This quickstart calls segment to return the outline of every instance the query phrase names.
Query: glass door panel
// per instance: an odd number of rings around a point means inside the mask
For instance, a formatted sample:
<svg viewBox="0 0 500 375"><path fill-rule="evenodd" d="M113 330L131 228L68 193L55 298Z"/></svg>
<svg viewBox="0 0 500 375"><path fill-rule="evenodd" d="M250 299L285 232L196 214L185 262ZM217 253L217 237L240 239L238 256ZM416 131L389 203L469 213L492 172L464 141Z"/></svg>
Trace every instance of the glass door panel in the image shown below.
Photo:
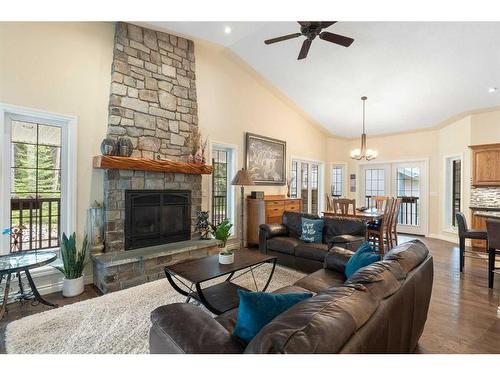
<svg viewBox="0 0 500 375"><path fill-rule="evenodd" d="M410 163L398 163L392 165L392 187L393 195L402 199L401 207L398 217L398 231L403 233L420 234L425 234L424 225L426 221L426 209L425 200L426 202L425 165L423 162L412 162Z"/></svg>
<svg viewBox="0 0 500 375"><path fill-rule="evenodd" d="M309 164L307 163L301 163L301 188L302 208L303 212L308 213L309 211Z"/></svg>
<svg viewBox="0 0 500 375"><path fill-rule="evenodd" d="M314 214L319 214L319 209L318 211L319 203L319 196L318 192L319 180L319 168L318 164L311 164L311 213Z"/></svg>

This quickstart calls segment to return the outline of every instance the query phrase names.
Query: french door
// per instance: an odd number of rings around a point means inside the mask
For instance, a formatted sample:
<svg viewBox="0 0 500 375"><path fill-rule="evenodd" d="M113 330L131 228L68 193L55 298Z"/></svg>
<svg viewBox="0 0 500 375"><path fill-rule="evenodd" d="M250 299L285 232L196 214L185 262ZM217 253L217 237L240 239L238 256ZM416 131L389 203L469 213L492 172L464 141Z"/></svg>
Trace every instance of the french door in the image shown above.
<svg viewBox="0 0 500 375"><path fill-rule="evenodd" d="M323 168L321 163L292 159L291 178L291 198L302 198L302 213L320 214L322 199L321 200L322 188L322 178Z"/></svg>
<svg viewBox="0 0 500 375"><path fill-rule="evenodd" d="M398 218L398 232L405 233L423 235L427 234L427 200L428 196L427 187L427 164L421 160L416 162L404 162L377 164L366 164L361 166L360 173L360 190L358 196L359 201L365 206L370 207L374 204L372 197L376 196L384 196L397 197L402 199L401 209Z"/></svg>

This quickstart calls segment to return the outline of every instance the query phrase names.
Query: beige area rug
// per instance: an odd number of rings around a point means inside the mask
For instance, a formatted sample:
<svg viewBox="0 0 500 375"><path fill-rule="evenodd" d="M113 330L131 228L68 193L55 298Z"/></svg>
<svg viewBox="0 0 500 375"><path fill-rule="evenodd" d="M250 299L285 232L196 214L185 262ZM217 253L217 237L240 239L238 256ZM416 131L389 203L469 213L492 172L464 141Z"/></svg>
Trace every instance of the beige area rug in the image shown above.
<svg viewBox="0 0 500 375"><path fill-rule="evenodd" d="M185 298L174 291L166 279L162 279L131 288L33 315L11 322L6 328L6 351L10 354L46 353L59 354L65 353L80 354L88 353L103 354L110 353L129 354L149 353L149 342L150 314L156 307L177 302L184 302ZM272 291L291 284L305 275L284 267L277 266L268 290ZM271 266L266 264L253 271L260 289L268 278ZM248 273L238 278L234 282L251 290L255 289L252 275Z"/></svg>

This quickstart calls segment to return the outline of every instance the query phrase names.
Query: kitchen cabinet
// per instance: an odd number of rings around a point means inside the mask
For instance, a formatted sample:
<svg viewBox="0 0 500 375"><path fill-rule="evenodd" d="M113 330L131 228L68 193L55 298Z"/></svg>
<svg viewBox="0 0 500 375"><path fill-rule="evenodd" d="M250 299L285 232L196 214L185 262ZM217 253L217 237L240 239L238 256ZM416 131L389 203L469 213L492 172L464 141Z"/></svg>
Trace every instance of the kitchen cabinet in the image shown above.
<svg viewBox="0 0 500 375"><path fill-rule="evenodd" d="M478 145L470 146L472 153L472 185L477 187L484 186L500 186L500 144L486 144L484 145Z"/></svg>

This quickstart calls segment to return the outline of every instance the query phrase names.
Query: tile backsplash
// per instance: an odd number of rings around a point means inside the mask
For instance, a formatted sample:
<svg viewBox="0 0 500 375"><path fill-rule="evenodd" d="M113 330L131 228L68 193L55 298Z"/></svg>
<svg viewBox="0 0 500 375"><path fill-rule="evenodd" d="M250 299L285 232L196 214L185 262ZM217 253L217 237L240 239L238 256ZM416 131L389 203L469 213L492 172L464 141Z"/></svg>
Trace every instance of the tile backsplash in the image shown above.
<svg viewBox="0 0 500 375"><path fill-rule="evenodd" d="M495 207L500 208L500 187L471 187L471 194L470 207Z"/></svg>

